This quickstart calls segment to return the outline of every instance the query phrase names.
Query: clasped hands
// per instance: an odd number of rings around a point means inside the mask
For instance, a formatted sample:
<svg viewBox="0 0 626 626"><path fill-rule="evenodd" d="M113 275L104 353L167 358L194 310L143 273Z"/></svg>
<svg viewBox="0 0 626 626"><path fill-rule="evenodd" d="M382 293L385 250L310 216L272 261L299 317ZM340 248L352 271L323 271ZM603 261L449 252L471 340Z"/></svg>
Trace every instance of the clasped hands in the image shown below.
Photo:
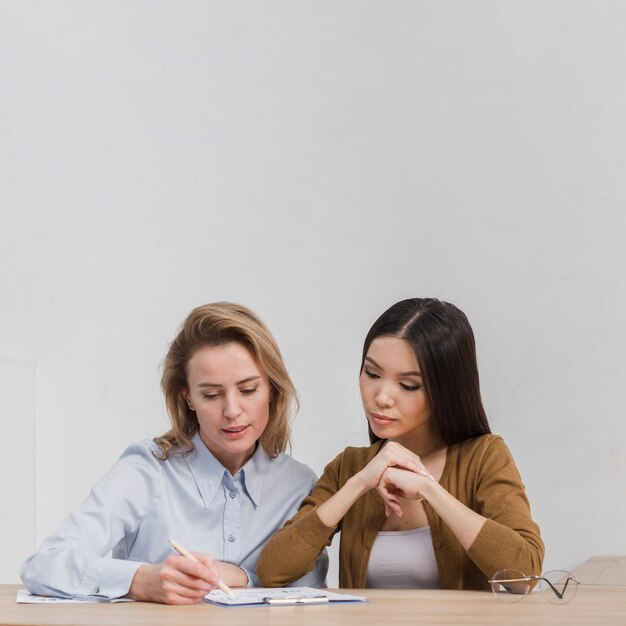
<svg viewBox="0 0 626 626"><path fill-rule="evenodd" d="M369 490L376 488L383 499L387 517L393 512L402 518L402 508L399 499L419 500L425 497L424 491L428 489L431 483L436 481L417 455L398 443L390 441L380 451L357 476Z"/></svg>

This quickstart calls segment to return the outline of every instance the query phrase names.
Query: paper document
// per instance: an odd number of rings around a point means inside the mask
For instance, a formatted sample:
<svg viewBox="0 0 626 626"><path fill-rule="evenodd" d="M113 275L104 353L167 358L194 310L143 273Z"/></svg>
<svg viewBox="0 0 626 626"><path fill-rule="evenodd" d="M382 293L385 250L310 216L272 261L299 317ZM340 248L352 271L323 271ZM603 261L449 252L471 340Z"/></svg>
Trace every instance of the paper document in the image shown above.
<svg viewBox="0 0 626 626"><path fill-rule="evenodd" d="M129 598L118 598L111 600L104 598L93 597L79 598L63 598L48 596L43 596L31 594L27 589L17 589L16 601L17 603L40 604L54 604L77 603L100 603L104 602L109 603L128 602L132 602L133 600Z"/></svg>
<svg viewBox="0 0 626 626"><path fill-rule="evenodd" d="M205 601L222 606L238 606L261 605L265 606L296 605L308 605L334 603L341 603L366 602L366 597L330 592L325 589L317 589L309 587L291 587L289 588L253 588L233 589L234 597L230 597L220 590L214 590L205 596Z"/></svg>

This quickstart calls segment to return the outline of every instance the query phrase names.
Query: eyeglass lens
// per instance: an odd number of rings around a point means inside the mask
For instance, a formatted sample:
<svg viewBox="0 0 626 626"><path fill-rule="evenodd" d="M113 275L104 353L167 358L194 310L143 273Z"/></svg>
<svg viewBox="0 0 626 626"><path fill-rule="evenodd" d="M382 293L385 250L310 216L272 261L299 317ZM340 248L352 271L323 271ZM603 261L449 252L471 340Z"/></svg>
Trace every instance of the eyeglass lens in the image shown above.
<svg viewBox="0 0 626 626"><path fill-rule="evenodd" d="M540 580L537 586L538 590L547 601L554 604L565 604L571 601L576 595L578 584L570 572L559 570L555 570L544 573L541 577L545 580Z"/></svg>
<svg viewBox="0 0 626 626"><path fill-rule="evenodd" d="M493 593L503 602L508 603L514 603L519 601L532 590L531 583L521 571L513 569L506 569L498 572L492 577L491 584Z"/></svg>

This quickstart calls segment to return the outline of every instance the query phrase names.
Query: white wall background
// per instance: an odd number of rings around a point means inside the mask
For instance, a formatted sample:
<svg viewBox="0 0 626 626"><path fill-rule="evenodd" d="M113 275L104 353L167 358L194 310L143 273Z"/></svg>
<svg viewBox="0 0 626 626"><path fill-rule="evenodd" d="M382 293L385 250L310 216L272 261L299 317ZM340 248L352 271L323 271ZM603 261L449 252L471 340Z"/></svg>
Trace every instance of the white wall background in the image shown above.
<svg viewBox="0 0 626 626"><path fill-rule="evenodd" d="M159 364L180 322L194 305L224 299L242 302L260 313L276 335L303 401L295 424L294 455L318 470L343 447L367 440L356 380L361 343L372 321L391 303L409 296L437 296L455 303L467 312L476 332L484 398L494 431L503 434L516 456L547 545L546 567L570 567L595 554L626 553L625 407L622 390L626 376L625 287L626 109L626 4L615 1L254 1L230 3L199 1L0 1L0 353L36 364L34 462L36 542L54 530L129 442L167 429L159 388ZM26 501L7 501L15 475L1 474L2 514L31 519ZM0 410L3 433L16 417L5 404ZM1 536L3 554L11 548L11 537Z"/></svg>
<svg viewBox="0 0 626 626"><path fill-rule="evenodd" d="M24 554L30 552L36 539L35 532L36 503L35 492L35 469L36 465L34 444L35 430L35 367L33 363L0 356L0 398L2 398L2 430L6 444L0 458L0 476L2 476L2 487L0 493L2 509L0 516L0 537L2 537L2 556L0 560L0 581L4 582L16 580L20 565L24 558Z"/></svg>

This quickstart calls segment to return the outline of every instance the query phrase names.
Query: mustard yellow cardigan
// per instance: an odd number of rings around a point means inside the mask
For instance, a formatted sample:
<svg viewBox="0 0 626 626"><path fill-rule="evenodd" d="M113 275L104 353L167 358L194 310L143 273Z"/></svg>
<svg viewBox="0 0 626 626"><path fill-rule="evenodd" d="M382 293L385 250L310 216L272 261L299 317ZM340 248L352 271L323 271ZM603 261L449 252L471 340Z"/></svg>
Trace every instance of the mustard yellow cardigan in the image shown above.
<svg viewBox="0 0 626 626"><path fill-rule="evenodd" d="M448 447L447 456L440 484L458 500L488 519L467 552L425 500L424 505L431 529L433 547L442 589L489 589L488 580L497 570L515 568L527 574L540 574L545 549L537 525L533 520L524 487L511 454L500 436L484 435ZM283 586L312 570L317 557L336 532L341 532L339 563L339 585L345 588L364 588L371 548L386 517L382 499L376 490L369 491L356 501L337 527L325 527L317 513L317 507L340 489L348 479L359 471L378 453L384 441L368 447L349 447L328 464L309 497L304 499L297 514L269 540L258 559L257 572L263 586Z"/></svg>

